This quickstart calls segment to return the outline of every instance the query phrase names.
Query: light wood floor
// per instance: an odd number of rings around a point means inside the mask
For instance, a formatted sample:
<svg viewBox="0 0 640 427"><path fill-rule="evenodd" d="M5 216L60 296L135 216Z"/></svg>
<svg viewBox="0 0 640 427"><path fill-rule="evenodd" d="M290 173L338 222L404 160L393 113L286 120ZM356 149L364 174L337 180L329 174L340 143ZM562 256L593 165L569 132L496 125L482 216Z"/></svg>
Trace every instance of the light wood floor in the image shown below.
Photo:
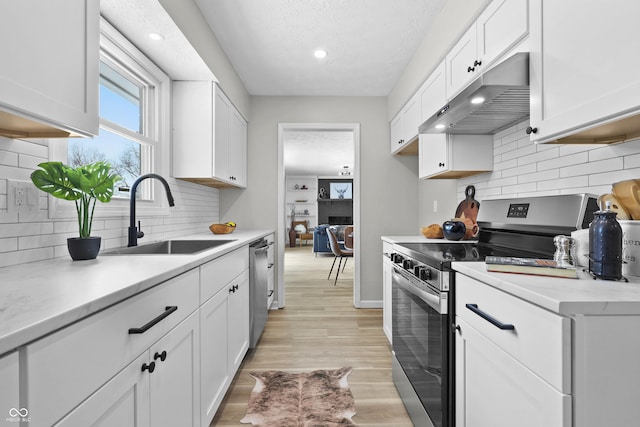
<svg viewBox="0 0 640 427"><path fill-rule="evenodd" d="M349 259L345 270L340 275L337 285L333 285L334 270L331 281L326 279L334 256L314 256L311 245L286 249L285 259L286 307L280 310L271 310L265 330L255 350L249 352L211 425L216 426L247 426L238 422L245 414L247 400L255 382L247 373L251 371L276 370L299 372L352 366L354 372L347 378L355 399L357 415L352 418L358 426L411 427L411 422L392 382L390 346L382 330L382 309L353 309L353 259Z"/></svg>

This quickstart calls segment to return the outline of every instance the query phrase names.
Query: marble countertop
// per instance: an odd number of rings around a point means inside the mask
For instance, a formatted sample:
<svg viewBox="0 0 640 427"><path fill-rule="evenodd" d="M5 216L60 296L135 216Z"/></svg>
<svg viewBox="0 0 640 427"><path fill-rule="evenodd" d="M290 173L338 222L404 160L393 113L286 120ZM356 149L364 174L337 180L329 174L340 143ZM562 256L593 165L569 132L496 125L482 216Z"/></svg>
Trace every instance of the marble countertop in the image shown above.
<svg viewBox="0 0 640 427"><path fill-rule="evenodd" d="M97 259L86 261L73 261L68 257L1 268L0 269L0 355L83 318L207 262L248 244L273 232L269 230L236 230L233 234L221 235L206 233L184 236L179 239L198 239L235 240L229 243L191 255L110 255L100 254Z"/></svg>
<svg viewBox="0 0 640 427"><path fill-rule="evenodd" d="M503 291L556 313L564 315L640 315L640 277L629 277L629 282L597 280L592 279L588 272L581 271L578 279L570 279L520 274L487 272L485 262L453 262L452 267L455 271L464 274Z"/></svg>

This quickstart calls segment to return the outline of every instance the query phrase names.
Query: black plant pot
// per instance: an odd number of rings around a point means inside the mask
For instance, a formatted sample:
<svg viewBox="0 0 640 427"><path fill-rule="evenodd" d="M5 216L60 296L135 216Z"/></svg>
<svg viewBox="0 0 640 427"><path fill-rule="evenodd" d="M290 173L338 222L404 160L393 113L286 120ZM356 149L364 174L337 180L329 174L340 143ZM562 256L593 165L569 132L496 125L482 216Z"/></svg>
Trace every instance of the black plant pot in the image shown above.
<svg viewBox="0 0 640 427"><path fill-rule="evenodd" d="M73 260L86 260L95 259L99 252L101 244L101 237L91 237L83 239L84 238L75 237L77 238L68 238L67 241L68 250L70 255Z"/></svg>

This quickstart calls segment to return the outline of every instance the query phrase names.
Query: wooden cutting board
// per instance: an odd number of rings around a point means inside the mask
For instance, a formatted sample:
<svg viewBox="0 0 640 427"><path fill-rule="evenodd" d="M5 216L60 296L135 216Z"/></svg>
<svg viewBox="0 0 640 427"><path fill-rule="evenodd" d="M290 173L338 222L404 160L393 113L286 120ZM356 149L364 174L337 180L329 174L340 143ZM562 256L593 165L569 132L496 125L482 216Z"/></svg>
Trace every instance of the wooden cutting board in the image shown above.
<svg viewBox="0 0 640 427"><path fill-rule="evenodd" d="M477 217L480 205L480 203L474 199L475 195L475 187L472 185L468 185L465 189L465 194L466 198L459 204L455 213L455 218L467 218L471 219L474 223L477 222Z"/></svg>

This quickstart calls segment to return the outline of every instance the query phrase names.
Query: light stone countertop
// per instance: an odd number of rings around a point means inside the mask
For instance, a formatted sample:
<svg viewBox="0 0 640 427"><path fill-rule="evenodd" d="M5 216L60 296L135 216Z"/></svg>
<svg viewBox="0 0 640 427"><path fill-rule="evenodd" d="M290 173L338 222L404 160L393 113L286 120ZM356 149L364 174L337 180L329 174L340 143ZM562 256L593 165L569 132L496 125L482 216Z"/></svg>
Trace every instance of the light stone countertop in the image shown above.
<svg viewBox="0 0 640 427"><path fill-rule="evenodd" d="M0 355L5 353L161 283L169 279L248 244L273 232L268 230L236 230L232 234L216 235L209 233L195 234L174 239L199 239L224 240L235 239L235 241L191 255L106 255L101 253L96 260L74 261L69 257L0 268Z"/></svg>
<svg viewBox="0 0 640 427"><path fill-rule="evenodd" d="M617 281L593 280L588 272L581 272L578 279L570 279L520 274L487 272L485 262L453 262L452 267L455 271L464 274L503 291L551 311L563 315L640 315L640 277L629 277L629 282Z"/></svg>
<svg viewBox="0 0 640 427"><path fill-rule="evenodd" d="M469 243L473 243L478 241L476 240L459 240L457 241L444 239L428 239L421 235L416 235L414 236L382 236L381 239L386 242L394 244L411 243Z"/></svg>

